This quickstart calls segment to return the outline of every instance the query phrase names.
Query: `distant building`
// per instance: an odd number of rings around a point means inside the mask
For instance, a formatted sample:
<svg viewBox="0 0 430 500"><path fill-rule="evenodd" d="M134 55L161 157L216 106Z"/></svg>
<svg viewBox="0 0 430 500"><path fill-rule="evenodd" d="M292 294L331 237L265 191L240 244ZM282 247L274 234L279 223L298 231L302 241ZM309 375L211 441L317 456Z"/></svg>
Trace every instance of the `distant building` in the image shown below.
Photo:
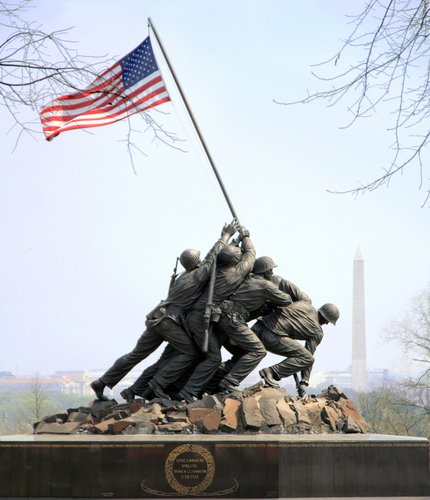
<svg viewBox="0 0 430 500"><path fill-rule="evenodd" d="M362 392L354 389L353 382L353 374L351 370L347 370L345 371L336 371L313 373L310 378L310 387L316 391L320 391L326 388L330 385L334 385L341 391L347 392L351 390L355 392ZM366 374L367 386L367 390L373 390L379 388L392 386L397 384L398 380L396 376L387 369L378 369L374 370L370 370Z"/></svg>
<svg viewBox="0 0 430 500"><path fill-rule="evenodd" d="M38 376L36 377L29 376L25 377L18 377L6 379L0 379L0 392L32 392L35 390L36 384L40 384L47 392L67 392L67 381L44 376Z"/></svg>
<svg viewBox="0 0 430 500"><path fill-rule="evenodd" d="M48 376L40 375L17 377L10 372L0 372L0 392L33 392L36 383L41 384L45 391L54 393L59 392L65 394L74 394L82 397L86 397L90 400L94 399L95 395L90 386L90 382L102 375L107 370L102 369L98 370L68 370L58 371ZM121 402L119 392L133 383L136 378L140 375L140 371L133 371L128 374L112 391L106 387L105 393L108 397L112 397Z"/></svg>
<svg viewBox="0 0 430 500"><path fill-rule="evenodd" d="M339 390L344 391L352 388L352 377L350 371L342 372L344 371L332 371L328 372L322 373L317 373L313 376L311 373L310 382L310 386L321 390L326 388L330 385L336 386Z"/></svg>

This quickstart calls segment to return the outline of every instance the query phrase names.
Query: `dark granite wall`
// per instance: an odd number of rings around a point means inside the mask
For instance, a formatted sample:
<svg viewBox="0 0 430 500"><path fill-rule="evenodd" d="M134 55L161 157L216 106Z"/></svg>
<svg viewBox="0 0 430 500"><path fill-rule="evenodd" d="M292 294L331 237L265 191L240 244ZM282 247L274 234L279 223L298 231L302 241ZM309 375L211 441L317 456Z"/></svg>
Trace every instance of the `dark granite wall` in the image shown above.
<svg viewBox="0 0 430 500"><path fill-rule="evenodd" d="M238 498L353 496L430 496L429 477L429 449L427 440L380 439L376 436L358 441L339 439L326 441L277 438L268 435L268 440L213 440L209 439L188 441L184 435L176 440L98 440L71 440L17 441L0 439L0 496L4 498L25 497L66 498L137 498L211 496Z"/></svg>

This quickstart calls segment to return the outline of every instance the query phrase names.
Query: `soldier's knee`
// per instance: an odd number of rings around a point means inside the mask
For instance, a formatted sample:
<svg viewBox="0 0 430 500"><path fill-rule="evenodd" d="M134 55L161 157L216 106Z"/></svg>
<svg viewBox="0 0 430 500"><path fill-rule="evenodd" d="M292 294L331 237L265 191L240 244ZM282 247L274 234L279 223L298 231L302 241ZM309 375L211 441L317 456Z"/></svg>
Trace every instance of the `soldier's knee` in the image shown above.
<svg viewBox="0 0 430 500"><path fill-rule="evenodd" d="M308 351L307 353L306 351L304 358L304 362L306 363L306 367L310 367L313 366L314 362L315 359L313 355Z"/></svg>
<svg viewBox="0 0 430 500"><path fill-rule="evenodd" d="M265 348L262 343L256 351L256 355L257 354L260 360L264 358L266 356L267 352L266 348Z"/></svg>
<svg viewBox="0 0 430 500"><path fill-rule="evenodd" d="M213 350L214 351L209 351L206 356L206 360L210 360L211 362L217 366L221 364L222 362L222 358L221 353L218 349L217 351Z"/></svg>

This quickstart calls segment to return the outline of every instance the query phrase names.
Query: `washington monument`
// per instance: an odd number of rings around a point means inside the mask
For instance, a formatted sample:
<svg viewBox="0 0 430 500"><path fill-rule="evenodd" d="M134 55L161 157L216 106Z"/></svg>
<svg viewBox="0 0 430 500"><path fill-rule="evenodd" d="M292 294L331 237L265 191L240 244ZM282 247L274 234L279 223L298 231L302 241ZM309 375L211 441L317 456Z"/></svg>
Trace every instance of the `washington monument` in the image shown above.
<svg viewBox="0 0 430 500"><path fill-rule="evenodd" d="M357 249L353 263L353 293L352 316L352 387L355 392L366 392L368 387L367 376L366 347L365 318L365 304L364 281L364 261L359 247Z"/></svg>

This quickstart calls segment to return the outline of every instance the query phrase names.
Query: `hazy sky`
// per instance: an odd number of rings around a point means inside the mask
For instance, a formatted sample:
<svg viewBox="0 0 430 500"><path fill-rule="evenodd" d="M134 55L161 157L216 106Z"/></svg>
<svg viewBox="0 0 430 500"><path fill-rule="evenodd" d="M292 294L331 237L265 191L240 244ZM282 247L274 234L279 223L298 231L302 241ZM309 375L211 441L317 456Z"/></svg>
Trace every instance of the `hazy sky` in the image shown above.
<svg viewBox="0 0 430 500"><path fill-rule="evenodd" d="M242 223L249 229L259 255L271 255L278 264L278 274L292 281L312 297L315 306L334 301L342 313L337 326L326 327L326 335L316 354L315 371L347 368L351 360L352 262L358 245L365 260L367 346L369 368L400 369L399 350L383 341L383 326L407 308L409 301L430 283L430 253L429 208L420 208L424 197L417 168L393 179L390 186L357 198L327 193L327 189L346 189L379 176L391 157L388 108L344 131L339 128L349 121L346 103L328 108L325 102L284 107L272 101L294 101L323 85L311 75L312 65L331 58L351 29L345 16L359 11L361 2L268 0L252 1L151 0L145 1L37 1L27 16L48 31L71 27L69 35L80 53L122 57L148 36L147 19L150 15L164 43ZM143 330L146 314L165 296L176 257L187 246L208 250L231 215L198 142L155 42L153 44L173 102L162 105L152 116L180 138L184 153L152 140L139 116L132 119L137 143L147 156L135 156L135 175L124 142L128 129L126 122L84 131L67 131L49 143L41 137L23 137L14 153L16 134L9 131L13 121L1 107L0 226L3 237L0 247L0 371L11 370L18 374L49 373L55 370L107 368L117 357L130 350ZM264 359L262 367L275 359Z"/></svg>

